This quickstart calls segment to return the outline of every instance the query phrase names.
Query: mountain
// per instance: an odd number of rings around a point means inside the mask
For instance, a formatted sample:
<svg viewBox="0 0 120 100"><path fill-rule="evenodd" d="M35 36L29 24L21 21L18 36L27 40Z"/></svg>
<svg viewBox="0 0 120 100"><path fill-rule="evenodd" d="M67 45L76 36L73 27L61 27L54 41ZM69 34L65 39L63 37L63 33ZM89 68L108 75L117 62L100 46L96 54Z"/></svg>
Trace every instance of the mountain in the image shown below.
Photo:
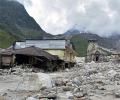
<svg viewBox="0 0 120 100"><path fill-rule="evenodd" d="M41 28L31 16L29 16L29 15L22 4L21 4L16 1L8 0L0 0L0 47L4 48L10 46L11 43L13 43L13 41L18 40L29 38L30 40L30 38L35 39L40 39L45 36L52 36L41 29ZM3 42L3 38L4 36L4 40ZM6 45L1 45L4 44ZM9 41L6 41L7 40Z"/></svg>
<svg viewBox="0 0 120 100"><path fill-rule="evenodd" d="M71 29L64 33L66 35L72 35L73 33L76 34L80 34L80 31L76 29Z"/></svg>
<svg viewBox="0 0 120 100"><path fill-rule="evenodd" d="M90 33L91 32L83 32L83 33L75 29L76 30L68 30L67 33L66 31L62 37L64 36L65 37L70 37L71 41L73 44L75 48L76 53L77 51L78 56L85 56L86 54L88 43L87 41L90 39L94 39L97 40L98 44L103 47L105 48L112 49L116 49L120 46L118 46L118 41L120 40L120 36L119 34L115 34L109 37L102 37L98 35Z"/></svg>

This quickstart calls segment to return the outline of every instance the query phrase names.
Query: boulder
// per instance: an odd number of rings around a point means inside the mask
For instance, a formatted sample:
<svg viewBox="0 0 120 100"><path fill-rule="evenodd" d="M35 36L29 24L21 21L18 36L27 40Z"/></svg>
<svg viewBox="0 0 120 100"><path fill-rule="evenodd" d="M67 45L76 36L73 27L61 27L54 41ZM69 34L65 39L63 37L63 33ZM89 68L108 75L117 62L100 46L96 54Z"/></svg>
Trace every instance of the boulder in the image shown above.
<svg viewBox="0 0 120 100"><path fill-rule="evenodd" d="M79 77L75 77L72 82L74 84L78 86L78 87L82 84Z"/></svg>
<svg viewBox="0 0 120 100"><path fill-rule="evenodd" d="M80 92L73 95L77 98L79 98L84 97L84 94Z"/></svg>
<svg viewBox="0 0 120 100"><path fill-rule="evenodd" d="M42 73L37 73L39 83L43 86L41 87L52 88L52 84L53 86L52 81L52 80L50 76L48 74Z"/></svg>
<svg viewBox="0 0 120 100"><path fill-rule="evenodd" d="M64 86L62 87L63 91L70 91L71 89L71 87L69 86Z"/></svg>
<svg viewBox="0 0 120 100"><path fill-rule="evenodd" d="M115 96L116 98L120 98L120 90L116 90L118 91L115 91Z"/></svg>
<svg viewBox="0 0 120 100"><path fill-rule="evenodd" d="M23 75L23 79L20 80L20 82L17 87L17 90L26 90L35 91L39 91L40 89L43 90L48 88L52 88L52 80L49 75L42 73L27 73Z"/></svg>
<svg viewBox="0 0 120 100"><path fill-rule="evenodd" d="M72 100L74 99L74 96L72 92L69 91L67 92L66 93L67 100L71 99L69 100L73 99Z"/></svg>
<svg viewBox="0 0 120 100"><path fill-rule="evenodd" d="M112 78L118 73L114 70L110 70L108 73L108 76Z"/></svg>
<svg viewBox="0 0 120 100"><path fill-rule="evenodd" d="M40 100L33 97L29 97L25 100Z"/></svg>

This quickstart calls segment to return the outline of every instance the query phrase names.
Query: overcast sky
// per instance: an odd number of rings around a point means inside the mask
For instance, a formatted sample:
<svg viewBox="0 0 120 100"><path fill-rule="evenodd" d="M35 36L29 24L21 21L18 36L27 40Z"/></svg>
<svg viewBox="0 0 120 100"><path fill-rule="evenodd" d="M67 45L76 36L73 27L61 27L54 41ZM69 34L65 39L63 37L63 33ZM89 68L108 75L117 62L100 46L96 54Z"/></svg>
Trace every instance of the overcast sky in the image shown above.
<svg viewBox="0 0 120 100"><path fill-rule="evenodd" d="M100 35L109 35L112 33L117 32L115 33L120 33L120 0L17 0L23 3L25 7L28 12L38 23L46 32L53 34L59 34L63 33L68 30L74 27L76 27L81 30L83 29Z"/></svg>

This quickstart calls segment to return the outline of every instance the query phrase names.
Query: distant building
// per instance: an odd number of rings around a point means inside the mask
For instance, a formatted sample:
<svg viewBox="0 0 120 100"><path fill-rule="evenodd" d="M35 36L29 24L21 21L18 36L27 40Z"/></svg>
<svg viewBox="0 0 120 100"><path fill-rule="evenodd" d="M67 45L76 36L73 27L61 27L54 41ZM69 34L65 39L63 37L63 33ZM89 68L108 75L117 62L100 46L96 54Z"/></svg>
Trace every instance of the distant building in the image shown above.
<svg viewBox="0 0 120 100"><path fill-rule="evenodd" d="M90 61L101 62L109 60L107 59L108 53L108 52L98 45L96 40L90 40L88 41L89 43L87 50L86 61L87 62L92 62Z"/></svg>
<svg viewBox="0 0 120 100"><path fill-rule="evenodd" d="M69 40L59 39L61 40L55 39L46 39L44 40L30 40L20 41L19 43L19 41L15 43L14 48L17 49L28 47L33 46L40 48L53 55L56 55L61 59L67 62L71 62L71 63L75 62L75 53L73 49L72 45Z"/></svg>

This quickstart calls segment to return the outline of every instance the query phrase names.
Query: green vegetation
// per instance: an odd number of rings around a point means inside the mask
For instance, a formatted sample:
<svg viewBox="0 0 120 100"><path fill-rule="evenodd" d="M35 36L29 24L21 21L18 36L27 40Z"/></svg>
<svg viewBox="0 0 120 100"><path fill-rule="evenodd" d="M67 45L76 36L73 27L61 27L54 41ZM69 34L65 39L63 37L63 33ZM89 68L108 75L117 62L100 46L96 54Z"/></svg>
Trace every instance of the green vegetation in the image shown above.
<svg viewBox="0 0 120 100"><path fill-rule="evenodd" d="M75 51L76 51L77 55L77 56L84 57L86 55L88 43L86 39L81 37L80 35L76 35L71 38L71 42L73 43Z"/></svg>
<svg viewBox="0 0 120 100"><path fill-rule="evenodd" d="M6 48L10 46L11 46L12 43L16 40L23 40L27 38L28 39L40 39L45 36L51 36L45 32L41 28L31 16L30 17L23 5L15 1L11 0L12 1L4 0L0 0L0 48Z"/></svg>
<svg viewBox="0 0 120 100"><path fill-rule="evenodd" d="M21 31L23 34L24 38L29 39L42 39L42 38L45 34L44 33L37 30L25 28L22 28Z"/></svg>
<svg viewBox="0 0 120 100"><path fill-rule="evenodd" d="M15 37L11 35L7 32L4 31L0 29L0 48L8 48L11 44L12 46L12 43L17 39Z"/></svg>

